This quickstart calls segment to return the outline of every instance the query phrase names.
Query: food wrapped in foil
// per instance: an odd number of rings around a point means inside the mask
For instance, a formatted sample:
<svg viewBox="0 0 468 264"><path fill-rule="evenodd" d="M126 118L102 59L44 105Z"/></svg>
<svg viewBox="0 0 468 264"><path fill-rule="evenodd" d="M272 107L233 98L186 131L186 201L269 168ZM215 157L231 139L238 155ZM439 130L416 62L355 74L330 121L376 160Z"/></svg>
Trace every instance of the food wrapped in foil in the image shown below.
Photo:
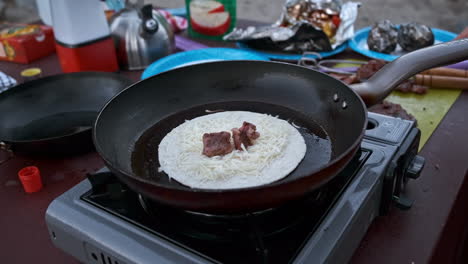
<svg viewBox="0 0 468 264"><path fill-rule="evenodd" d="M249 27L245 30L241 29L236 29L224 39L228 40L241 41L250 47L256 49L278 51L289 53L302 53L306 51L316 51L320 52L331 51L332 47L326 35L323 31L318 30L312 25L308 23L298 23L291 27Z"/></svg>
<svg viewBox="0 0 468 264"><path fill-rule="evenodd" d="M402 48L403 50L408 51L412 51L429 46L434 44L434 36L432 30L428 26L412 22L408 24L400 25L398 32L398 43Z"/></svg>
<svg viewBox="0 0 468 264"><path fill-rule="evenodd" d="M369 49L377 52L386 53L390 53L394 51L397 45L397 41L398 31L396 26L392 24L389 20L384 20L374 24L371 29L367 38L367 42Z"/></svg>
<svg viewBox="0 0 468 264"><path fill-rule="evenodd" d="M245 29L236 29L225 37L224 40L242 42L253 48L275 51L279 51L293 53L302 53L308 51L315 51L317 52L330 51L354 36L354 23L357 17L357 11L360 3L348 2L342 5L340 0L287 0L284 9L280 19L273 25L266 27L249 27Z"/></svg>

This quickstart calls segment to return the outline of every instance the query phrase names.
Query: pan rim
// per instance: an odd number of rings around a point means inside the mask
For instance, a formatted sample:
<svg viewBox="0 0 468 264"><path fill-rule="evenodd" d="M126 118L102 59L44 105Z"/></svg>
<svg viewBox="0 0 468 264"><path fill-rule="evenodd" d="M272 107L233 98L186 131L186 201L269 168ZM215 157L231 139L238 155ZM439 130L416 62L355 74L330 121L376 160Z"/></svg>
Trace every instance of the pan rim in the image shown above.
<svg viewBox="0 0 468 264"><path fill-rule="evenodd" d="M364 120L360 135L355 140L346 150L338 155L328 163L310 172L309 175L313 175L328 168L332 167L346 158L351 152L356 151L358 147L362 142L367 126L368 118L366 106L360 95L347 84L324 73L301 65L292 64L287 62L271 61L241 60L234 61L213 61L172 69L139 81L129 86L117 94L106 103L99 113L95 121L92 132L93 136L93 142L96 150L103 160L106 165L111 171L115 171L120 174L142 183L156 187L174 191L190 193L195 192L210 194L229 193L233 193L247 191L253 191L276 187L277 186L283 184L291 184L307 176L299 177L287 183L280 183L281 180L266 184L255 186L239 188L223 189L211 189L193 188L183 185L187 189L177 188L172 188L162 184L148 180L142 177L138 177L134 173L130 173L112 165L113 163L105 155L97 139L97 125L103 113L107 108L118 96L139 83L162 75L172 74L172 72L180 71L187 67L192 67L197 65L230 63L234 62L236 63L273 64L285 65L309 70L325 76L327 78L331 78L345 86L360 103L364 113ZM328 180L320 181L317 186L322 186L334 177L328 177ZM283 178L286 179L289 175L289 174ZM347 165L349 161L347 161L345 165Z"/></svg>

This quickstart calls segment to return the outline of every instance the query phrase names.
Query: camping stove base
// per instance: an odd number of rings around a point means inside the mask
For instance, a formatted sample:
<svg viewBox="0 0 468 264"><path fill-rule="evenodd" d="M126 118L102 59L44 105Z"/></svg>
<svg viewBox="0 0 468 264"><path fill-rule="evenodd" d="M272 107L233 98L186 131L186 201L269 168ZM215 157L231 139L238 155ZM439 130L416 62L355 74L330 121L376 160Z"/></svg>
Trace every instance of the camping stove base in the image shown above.
<svg viewBox="0 0 468 264"><path fill-rule="evenodd" d="M396 204L402 207L410 208L409 199L404 197L404 186L409 178L416 178L423 166L424 160L416 154L419 141L419 131L412 122L369 113L370 126L361 145L359 165L340 192L322 209L324 213L314 221L304 220L300 226L303 235L290 255L284 256L279 253L288 250L275 247L268 248L261 235L256 234L256 228L252 230L254 241L253 251L258 251L252 257L247 253L233 249L217 256L216 251L201 245L223 245L224 241L206 242L202 239L191 243L189 238L184 238L170 230L172 226L165 226L154 220L154 216L146 215L139 202L132 202L130 198L122 198L127 210L120 210L112 204L100 203L99 195L91 195L93 188L89 180L85 180L54 200L50 205L46 213L46 221L53 244L84 263L116 264L145 263L231 263L241 259L243 263L308 263L346 263L351 257L375 217L385 213L391 204ZM294 241L295 236L279 242L285 245ZM304 215L318 207L305 206ZM265 238L275 240L275 234ZM125 197L129 191L124 189ZM277 232L293 232L286 230Z"/></svg>

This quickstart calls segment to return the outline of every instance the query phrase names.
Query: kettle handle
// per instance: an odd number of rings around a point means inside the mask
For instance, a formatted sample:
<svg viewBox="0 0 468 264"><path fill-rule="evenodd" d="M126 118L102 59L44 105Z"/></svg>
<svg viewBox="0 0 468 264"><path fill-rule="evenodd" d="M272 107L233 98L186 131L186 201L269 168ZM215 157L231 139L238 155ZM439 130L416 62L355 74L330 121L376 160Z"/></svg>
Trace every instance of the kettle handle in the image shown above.
<svg viewBox="0 0 468 264"><path fill-rule="evenodd" d="M151 4L146 4L148 5L144 5L141 9L142 23L142 28L145 33L149 34L153 34L157 32L159 28L159 24L153 17L153 8Z"/></svg>

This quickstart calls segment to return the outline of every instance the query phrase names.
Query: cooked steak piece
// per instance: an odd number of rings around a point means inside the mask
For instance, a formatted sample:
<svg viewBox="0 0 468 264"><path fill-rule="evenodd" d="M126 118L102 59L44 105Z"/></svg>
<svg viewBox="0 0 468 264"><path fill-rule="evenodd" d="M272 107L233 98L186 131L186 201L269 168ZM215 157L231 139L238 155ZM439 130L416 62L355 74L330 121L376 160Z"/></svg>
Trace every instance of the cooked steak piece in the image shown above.
<svg viewBox="0 0 468 264"><path fill-rule="evenodd" d="M232 135L234 144L234 148L237 150L242 150L242 143L240 135L240 130L238 128L234 128L230 131L232 131Z"/></svg>
<svg viewBox="0 0 468 264"><path fill-rule="evenodd" d="M368 79L384 66L388 63L382 60L370 60L365 64L361 65L358 69L356 75L357 80L362 82ZM427 93L428 88L429 87L415 84L414 79L408 79L397 86L395 89L397 91L408 93L410 92L418 94L423 94Z"/></svg>
<svg viewBox="0 0 468 264"><path fill-rule="evenodd" d="M388 63L387 62L382 60L370 60L365 64L361 65L357 70L356 75L357 80L361 81L361 82L366 80L368 79L384 66Z"/></svg>
<svg viewBox="0 0 468 264"><path fill-rule="evenodd" d="M230 132L222 131L224 132L210 133L205 133L203 136L203 154L209 157L217 156L221 155L225 155L233 151L233 147L230 140L231 136Z"/></svg>
<svg viewBox="0 0 468 264"><path fill-rule="evenodd" d="M403 119L409 120L416 121L415 117L408 113L401 105L392 103L388 101L384 101L381 103L373 106L368 109L369 111L389 116L396 117Z"/></svg>
<svg viewBox="0 0 468 264"><path fill-rule="evenodd" d="M257 139L260 135L256 130L256 126L248 122L243 122L243 124L241 128L233 128L232 130L233 134L234 148L238 150L242 150L242 144L243 144L245 148L246 148L253 145L255 139Z"/></svg>

